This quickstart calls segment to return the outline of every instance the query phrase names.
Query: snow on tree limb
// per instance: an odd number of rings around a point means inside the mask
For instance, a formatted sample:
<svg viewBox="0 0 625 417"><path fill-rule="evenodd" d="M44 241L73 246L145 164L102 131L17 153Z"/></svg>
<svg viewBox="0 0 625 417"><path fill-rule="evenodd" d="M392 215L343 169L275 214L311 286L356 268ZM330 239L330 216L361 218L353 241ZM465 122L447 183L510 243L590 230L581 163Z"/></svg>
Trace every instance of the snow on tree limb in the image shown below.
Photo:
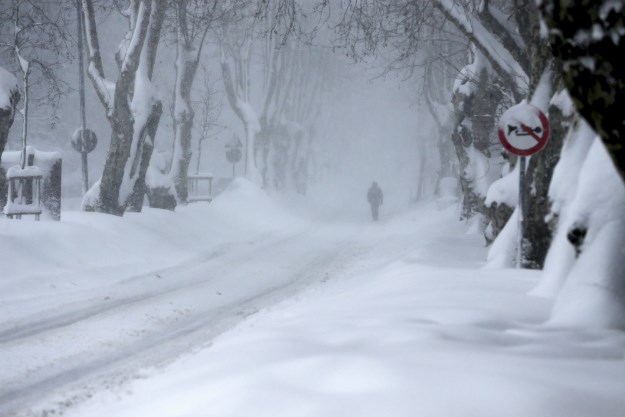
<svg viewBox="0 0 625 417"><path fill-rule="evenodd" d="M82 7L84 16L84 20L89 63L87 71L98 97L101 102L109 112L112 110L114 93L115 88L113 83L105 78L100 49L94 9L93 0L82 0Z"/></svg>
<svg viewBox="0 0 625 417"><path fill-rule="evenodd" d="M515 58L493 34L490 30L486 28L480 20L472 17L471 14L463 10L459 10L459 6L452 0L434 0L434 6L475 45L490 63L499 76L502 78L513 92L515 99L519 101L525 97L529 84L529 78L526 72Z"/></svg>
<svg viewBox="0 0 625 417"><path fill-rule="evenodd" d="M151 6L151 2L141 1L136 17L135 23L132 29L132 36L123 61L121 65L121 78L124 78L125 74L131 74L135 72L139 65L139 60L147 34L150 22Z"/></svg>
<svg viewBox="0 0 625 417"><path fill-rule="evenodd" d="M516 31L516 26L510 24L498 9L496 9L488 2L479 15L480 19L483 23L500 41L504 47L524 69L529 69L530 63L527 47L524 43L522 38Z"/></svg>

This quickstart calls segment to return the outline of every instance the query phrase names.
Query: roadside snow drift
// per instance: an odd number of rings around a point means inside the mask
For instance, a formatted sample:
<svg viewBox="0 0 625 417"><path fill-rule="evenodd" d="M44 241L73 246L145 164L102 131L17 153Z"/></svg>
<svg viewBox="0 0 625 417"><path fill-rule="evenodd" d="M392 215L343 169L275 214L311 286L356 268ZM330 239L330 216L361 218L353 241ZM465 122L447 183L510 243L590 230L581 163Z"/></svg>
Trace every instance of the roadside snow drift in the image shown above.
<svg viewBox="0 0 625 417"><path fill-rule="evenodd" d="M123 218L83 213L67 213L61 223L0 222L3 263L11 264L11 275L2 278L0 314L0 412L12 409L17 417L61 414L71 417L383 417L622 417L625 406L624 333L616 331L544 327L553 301L527 295L540 276L536 271L482 270L486 253L479 235L465 233L466 226L455 221L454 207L439 212L430 204L384 221L341 224L317 220L304 221L246 181L239 180L211 204L197 204L172 213L153 210ZM51 324L49 318L72 317Z"/></svg>

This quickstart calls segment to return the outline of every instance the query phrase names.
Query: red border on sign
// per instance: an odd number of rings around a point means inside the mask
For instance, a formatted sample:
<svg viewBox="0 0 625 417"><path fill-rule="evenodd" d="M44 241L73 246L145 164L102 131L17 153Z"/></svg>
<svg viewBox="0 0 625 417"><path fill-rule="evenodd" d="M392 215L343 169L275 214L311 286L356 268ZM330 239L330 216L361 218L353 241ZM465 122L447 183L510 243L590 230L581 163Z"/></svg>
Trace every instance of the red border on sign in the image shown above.
<svg viewBox="0 0 625 417"><path fill-rule="evenodd" d="M507 150L513 154L521 156L527 156L532 155L540 151L546 144L548 140L550 132L550 128L548 120L546 116L543 112L536 108L543 129L543 133L540 139L536 145L530 148L526 149L520 149L516 148L510 144L506 137L503 129L498 129L498 134L500 141L506 150Z"/></svg>

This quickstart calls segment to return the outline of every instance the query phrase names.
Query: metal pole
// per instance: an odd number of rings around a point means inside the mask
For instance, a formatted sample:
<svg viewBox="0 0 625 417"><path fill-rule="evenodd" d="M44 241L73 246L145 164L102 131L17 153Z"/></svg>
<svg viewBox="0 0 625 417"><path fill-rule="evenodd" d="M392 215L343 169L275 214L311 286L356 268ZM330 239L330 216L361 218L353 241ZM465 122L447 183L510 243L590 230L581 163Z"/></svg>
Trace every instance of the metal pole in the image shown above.
<svg viewBox="0 0 625 417"><path fill-rule="evenodd" d="M79 86L80 104L81 118L82 138L83 150L85 145L86 121L85 98L84 73L83 48L83 18L81 10L81 0L77 0L76 3L77 16L78 44L79 78ZM88 167L87 152L81 152L82 160L83 193L86 194L89 188L88 171Z"/></svg>
<svg viewBox="0 0 625 417"><path fill-rule="evenodd" d="M29 81L28 81L30 73L30 63L28 63L27 68L23 76L24 90L23 120L22 150L21 157L21 169L24 169L27 165L27 144L28 124L29 102Z"/></svg>
<svg viewBox="0 0 625 417"><path fill-rule="evenodd" d="M233 163L232 164L232 177L235 178L235 165L237 164Z"/></svg>
<svg viewBox="0 0 625 417"><path fill-rule="evenodd" d="M520 156L518 161L519 165L519 184L518 219L518 231L517 235L518 239L517 246L517 251L516 268L519 269L523 268L523 260L524 256L523 245L524 238L523 237L524 208L525 202L525 180L526 160L525 156Z"/></svg>
<svg viewBox="0 0 625 417"><path fill-rule="evenodd" d="M202 143L204 139L205 138L201 137L198 142L198 154L196 166L196 175L200 175L199 174L201 159L202 147Z"/></svg>
<svg viewBox="0 0 625 417"><path fill-rule="evenodd" d="M248 142L249 136L248 129L246 126L246 132L245 145L244 150L245 148L244 163L244 174L245 178L247 176L248 160Z"/></svg>

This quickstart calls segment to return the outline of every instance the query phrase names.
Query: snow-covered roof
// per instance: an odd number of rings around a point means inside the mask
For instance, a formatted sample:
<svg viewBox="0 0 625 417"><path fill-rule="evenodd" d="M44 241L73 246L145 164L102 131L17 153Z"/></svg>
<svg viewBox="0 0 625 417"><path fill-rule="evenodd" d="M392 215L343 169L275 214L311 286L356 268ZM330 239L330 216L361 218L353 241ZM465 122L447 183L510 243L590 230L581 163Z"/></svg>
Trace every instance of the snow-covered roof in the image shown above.
<svg viewBox="0 0 625 417"><path fill-rule="evenodd" d="M205 173L191 174L187 175L187 178L192 179L204 179L213 178L213 174L212 173L204 172Z"/></svg>
<svg viewBox="0 0 625 417"><path fill-rule="evenodd" d="M39 167L35 166L28 166L22 169L20 166L13 166L7 170L7 175L6 173L7 178L28 177L43 177L42 171Z"/></svg>

